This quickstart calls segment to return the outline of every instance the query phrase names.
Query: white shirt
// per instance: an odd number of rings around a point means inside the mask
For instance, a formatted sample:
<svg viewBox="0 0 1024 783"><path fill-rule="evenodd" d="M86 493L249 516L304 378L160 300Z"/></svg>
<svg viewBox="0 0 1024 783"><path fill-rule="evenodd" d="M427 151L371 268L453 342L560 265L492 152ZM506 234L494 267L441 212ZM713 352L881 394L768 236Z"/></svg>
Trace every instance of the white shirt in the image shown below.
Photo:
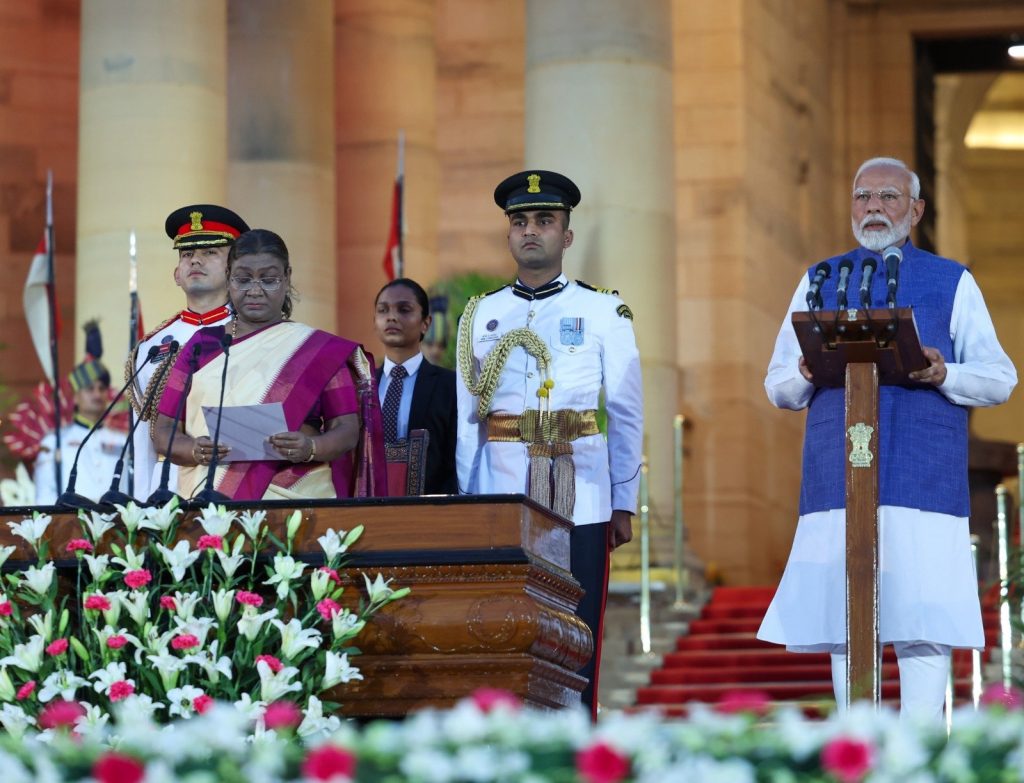
<svg viewBox="0 0 1024 783"><path fill-rule="evenodd" d="M407 372L407 376L404 380L399 406L397 421L397 439L402 440L408 438L409 421L416 375L423 362L423 353L418 353L401 364ZM397 364L385 356L381 380L378 387L379 399L382 409L387 389L391 383L391 371Z"/></svg>
<svg viewBox="0 0 1024 783"><path fill-rule="evenodd" d="M120 453L126 438L125 433L100 427L86 442L78 462L75 492L96 502L109 489ZM42 439L40 452L33 469L33 479L36 489L36 505L52 505L57 499L54 462L56 440L52 431ZM84 424L76 421L61 429L61 455L62 471L61 492L65 491L76 454L89 430ZM120 489L125 490L127 485L126 476L122 473Z"/></svg>
<svg viewBox="0 0 1024 783"><path fill-rule="evenodd" d="M636 512L643 433L643 399L640 361L630 317L620 298L585 288L561 276L566 288L554 296L533 301L514 295L510 286L480 299L471 324L461 320L459 330L471 329L474 377L478 376L483 361L501 336L512 329L529 326L548 344L552 356L550 409L597 410L603 388L608 419L607 443L602 435L585 436L572 442L576 493L573 521L577 525L607 522L613 509ZM460 367L456 380L459 418L456 460L461 493L526 493L529 461L525 443L487 442L485 425L477 416L478 399L467 390ZM518 346L511 351L492 400L491 411L521 415L526 409L538 409L537 391L543 380L535 359Z"/></svg>

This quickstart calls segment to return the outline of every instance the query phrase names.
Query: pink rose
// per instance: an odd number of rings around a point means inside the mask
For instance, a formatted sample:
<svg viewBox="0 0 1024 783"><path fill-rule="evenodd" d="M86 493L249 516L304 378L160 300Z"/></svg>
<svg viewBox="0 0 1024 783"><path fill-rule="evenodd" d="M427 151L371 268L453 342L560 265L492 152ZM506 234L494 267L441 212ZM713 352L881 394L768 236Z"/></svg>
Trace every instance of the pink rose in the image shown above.
<svg viewBox="0 0 1024 783"><path fill-rule="evenodd" d="M111 609L111 602L104 595L94 594L86 597L84 604L84 608L88 610L94 610L105 611Z"/></svg>
<svg viewBox="0 0 1024 783"><path fill-rule="evenodd" d="M518 696L510 691L502 689L482 687L477 689L472 693L471 698L474 704L481 712L488 713L499 707L515 711L520 710L522 703Z"/></svg>
<svg viewBox="0 0 1024 783"><path fill-rule="evenodd" d="M113 752L107 752L96 760L92 768L92 777L99 783L141 783L145 777L145 766L133 757Z"/></svg>
<svg viewBox="0 0 1024 783"><path fill-rule="evenodd" d="M193 699L193 706L197 713L202 714L208 711L214 704L214 699L206 694L202 694Z"/></svg>
<svg viewBox="0 0 1024 783"><path fill-rule="evenodd" d="M37 684L35 680L29 680L22 686L18 690L16 694L16 699L20 701L28 698L33 692Z"/></svg>
<svg viewBox="0 0 1024 783"><path fill-rule="evenodd" d="M132 589L139 589L152 581L152 575L147 569L139 569L137 570L129 571L124 574L124 580L126 585Z"/></svg>
<svg viewBox="0 0 1024 783"><path fill-rule="evenodd" d="M76 721L87 713L85 708L77 702L58 699L47 705L40 714L38 720L39 728L48 729L62 727L73 727Z"/></svg>
<svg viewBox="0 0 1024 783"><path fill-rule="evenodd" d="M171 644L172 648L176 650L187 650L199 646L200 643L198 638L194 635L190 634L182 634L172 639Z"/></svg>
<svg viewBox="0 0 1024 783"><path fill-rule="evenodd" d="M626 778L630 770L630 759L611 746L603 742L597 743L578 751L575 758L577 771L581 779L586 783L618 783Z"/></svg>
<svg viewBox="0 0 1024 783"><path fill-rule="evenodd" d="M288 729L297 727L302 722L302 713L294 703L282 700L274 702L267 706L264 713L264 724L267 729Z"/></svg>
<svg viewBox="0 0 1024 783"><path fill-rule="evenodd" d="M239 590L236 594L235 598L238 603L251 606L258 607L263 604L263 599L258 594L242 590Z"/></svg>
<svg viewBox="0 0 1024 783"><path fill-rule="evenodd" d="M78 551L89 552L93 551L93 545L88 540L81 538L69 540L65 548L66 552L70 554Z"/></svg>
<svg viewBox="0 0 1024 783"><path fill-rule="evenodd" d="M106 646L111 649L120 649L126 645L128 640L125 636L116 634L109 637L106 642Z"/></svg>
<svg viewBox="0 0 1024 783"><path fill-rule="evenodd" d="M821 751L821 762L824 769L843 783L855 783L863 778L872 768L874 752L872 745L860 740L840 737L830 741Z"/></svg>
<svg viewBox="0 0 1024 783"><path fill-rule="evenodd" d="M265 662L273 673L279 673L283 668L283 663L277 658L271 655L264 654L256 657L255 662L257 663L261 661Z"/></svg>
<svg viewBox="0 0 1024 783"><path fill-rule="evenodd" d="M770 698L765 692L758 690L737 690L729 691L722 696L715 706L716 711L725 714L750 713L757 715L765 715L770 709Z"/></svg>
<svg viewBox="0 0 1024 783"><path fill-rule="evenodd" d="M159 600L161 608L167 610L172 611L176 610L177 606L174 597L170 596L161 596Z"/></svg>
<svg viewBox="0 0 1024 783"><path fill-rule="evenodd" d="M342 748L330 745L323 745L308 753L301 767L302 776L308 779L323 781L332 781L339 777L345 778L350 780L354 778L357 760L355 755L349 751Z"/></svg>
<svg viewBox="0 0 1024 783"><path fill-rule="evenodd" d="M203 550L206 549L222 549L223 540L221 536L211 535L202 535L197 542L197 549Z"/></svg>
<svg viewBox="0 0 1024 783"><path fill-rule="evenodd" d="M111 702L121 701L134 693L135 691L134 685L126 681L119 681L112 684L108 693Z"/></svg>
<svg viewBox="0 0 1024 783"><path fill-rule="evenodd" d="M57 656L61 655L67 651L69 644L68 640L65 638L57 638L45 648L46 653L51 656Z"/></svg>
<svg viewBox="0 0 1024 783"><path fill-rule="evenodd" d="M341 612L342 608L338 602L328 598L323 598L317 605L317 609L324 620L331 621L333 613Z"/></svg>

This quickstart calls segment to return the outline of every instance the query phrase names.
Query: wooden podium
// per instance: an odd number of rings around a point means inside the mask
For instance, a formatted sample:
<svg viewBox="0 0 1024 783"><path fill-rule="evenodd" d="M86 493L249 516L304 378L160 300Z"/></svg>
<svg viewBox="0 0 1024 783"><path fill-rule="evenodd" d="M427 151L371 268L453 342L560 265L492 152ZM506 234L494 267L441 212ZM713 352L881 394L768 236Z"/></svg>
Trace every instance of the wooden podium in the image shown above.
<svg viewBox="0 0 1024 783"><path fill-rule="evenodd" d="M876 705L880 702L879 601L878 570L878 385L913 385L907 374L928 367L911 308L888 309L794 312L791 320L815 386L845 389L846 477L846 537L847 703L868 698Z"/></svg>
<svg viewBox="0 0 1024 783"><path fill-rule="evenodd" d="M366 527L342 575L351 584L344 596L354 604L363 586L362 573L394 578L394 587L411 586L411 594L378 613L355 642L364 654L354 660L365 679L340 686L326 697L342 704L342 713L354 718L399 717L416 708L448 706L482 686L508 688L530 705L555 709L578 705L586 680L575 673L590 657L594 647L589 630L574 612L583 591L569 573L569 523L521 495L445 496L330 501L237 503L227 506L240 509L266 508L271 531L283 539L285 520L297 506L304 516L296 538L296 548L306 562L323 562L317 539L329 528L349 530L361 523ZM12 536L6 522L21 520L34 509L0 509L0 545L18 546L2 570L20 569L36 559L24 540ZM36 508L55 517L47 533L51 552L63 555L67 541L81 535L74 513ZM203 531L188 512L179 534L195 543ZM75 559L56 559L58 568L73 576Z"/></svg>

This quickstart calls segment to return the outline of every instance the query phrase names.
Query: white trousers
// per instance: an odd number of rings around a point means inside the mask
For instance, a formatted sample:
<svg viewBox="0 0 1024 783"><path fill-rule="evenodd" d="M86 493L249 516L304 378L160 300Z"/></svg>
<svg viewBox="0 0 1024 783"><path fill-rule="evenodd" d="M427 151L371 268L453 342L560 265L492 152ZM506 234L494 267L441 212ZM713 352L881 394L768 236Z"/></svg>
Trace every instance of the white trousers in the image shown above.
<svg viewBox="0 0 1024 783"><path fill-rule="evenodd" d="M951 646L920 641L908 642L894 642L899 667L901 702L900 713L903 718L942 720L951 663ZM847 658L845 645L837 646L831 654L833 686L838 709L845 710L847 702L846 677Z"/></svg>

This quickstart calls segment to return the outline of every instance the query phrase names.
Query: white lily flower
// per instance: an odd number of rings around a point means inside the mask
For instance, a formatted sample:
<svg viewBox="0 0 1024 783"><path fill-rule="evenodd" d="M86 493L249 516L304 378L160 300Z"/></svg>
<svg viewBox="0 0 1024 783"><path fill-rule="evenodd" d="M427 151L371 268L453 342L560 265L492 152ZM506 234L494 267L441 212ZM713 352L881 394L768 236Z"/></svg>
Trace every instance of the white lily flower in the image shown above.
<svg viewBox="0 0 1024 783"><path fill-rule="evenodd" d="M14 535L22 538L29 543L32 548L38 550L39 544L52 520L51 516L34 512L31 518L26 517L20 522L8 522L8 526Z"/></svg>
<svg viewBox="0 0 1024 783"><path fill-rule="evenodd" d="M320 536L317 540L323 550L328 561L332 560L339 554L345 551L342 536L346 533L343 529L340 534L332 529L328 529L324 535Z"/></svg>
<svg viewBox="0 0 1024 783"><path fill-rule="evenodd" d="M175 605L175 614L180 618L184 620L191 620L194 616L196 607L202 598L201 594L197 592L193 592L183 593L177 590L174 595Z"/></svg>
<svg viewBox="0 0 1024 783"><path fill-rule="evenodd" d="M275 555L273 566L274 574L263 583L267 585L276 585L277 596L281 601L288 597L291 580L298 579L307 565L290 556L279 553Z"/></svg>
<svg viewBox="0 0 1024 783"><path fill-rule="evenodd" d="M170 654L166 648L162 648L159 653L146 656L148 660L159 673L165 691L170 695L170 691L175 687L179 673L188 667L182 658Z"/></svg>
<svg viewBox="0 0 1024 783"><path fill-rule="evenodd" d="M215 549L214 551L225 574L227 580L233 579L236 572L239 567L246 559L244 554L239 551L236 551L229 555L220 549ZM244 541L240 536L236 541Z"/></svg>
<svg viewBox="0 0 1024 783"><path fill-rule="evenodd" d="M97 705L86 705L86 713L75 722L75 733L88 741L98 742L106 737L106 729L110 715Z"/></svg>
<svg viewBox="0 0 1024 783"><path fill-rule="evenodd" d="M289 517L286 523L286 537L289 542L293 541L294 538L302 521L302 513L297 508Z"/></svg>
<svg viewBox="0 0 1024 783"><path fill-rule="evenodd" d="M33 673L38 672L42 662L45 643L43 637L37 634L30 637L28 642L15 645L13 654L0 659L0 666L11 665Z"/></svg>
<svg viewBox="0 0 1024 783"><path fill-rule="evenodd" d="M187 656L183 659L186 663L195 664L201 667L204 671L211 684L216 684L219 680L220 674L231 680L233 669L231 659L225 656L217 657L219 641L213 640L208 650L204 649L195 654Z"/></svg>
<svg viewBox="0 0 1024 783"><path fill-rule="evenodd" d="M110 560L110 556L105 554L95 556L88 554L84 554L83 558L86 562L93 582L99 582L101 578L107 571Z"/></svg>
<svg viewBox="0 0 1024 783"><path fill-rule="evenodd" d="M357 667L351 666L348 661L348 653L338 654L328 650L326 654L325 671L321 686L324 691L341 683L347 683L354 679L362 680L363 676Z"/></svg>
<svg viewBox="0 0 1024 783"><path fill-rule="evenodd" d="M166 566L171 570L173 580L176 584L183 578L186 570L199 558L201 551L189 552L189 542L183 540L178 542L173 549L169 549L161 544L157 544L156 548L160 553Z"/></svg>
<svg viewBox="0 0 1024 783"><path fill-rule="evenodd" d="M43 615L34 615L29 617L28 620L36 632L48 643L53 640L53 609L46 611Z"/></svg>
<svg viewBox="0 0 1024 783"><path fill-rule="evenodd" d="M112 562L120 566L126 571L137 570L143 568L145 557L145 551L136 553L131 545L127 545L124 549L123 553L123 557L113 557Z"/></svg>
<svg viewBox="0 0 1024 783"><path fill-rule="evenodd" d="M267 514L265 510L257 511L245 511L241 513L236 521L250 539L255 542L259 536L262 526Z"/></svg>
<svg viewBox="0 0 1024 783"><path fill-rule="evenodd" d="M226 506L217 506L211 502L200 514L198 521L207 534L223 538L227 534L231 524L238 516L237 512L227 510Z"/></svg>
<svg viewBox="0 0 1024 783"><path fill-rule="evenodd" d="M150 610L149 591L131 591L123 602L123 606L137 627L142 628L150 616Z"/></svg>
<svg viewBox="0 0 1024 783"><path fill-rule="evenodd" d="M253 701L249 693L246 692L241 695L241 700L232 703L236 710L246 717L247 722L255 722L263 716L267 704L262 701Z"/></svg>
<svg viewBox="0 0 1024 783"><path fill-rule="evenodd" d="M235 591L221 589L213 592L212 599L215 614L220 622L225 623L232 608Z"/></svg>
<svg viewBox="0 0 1024 783"><path fill-rule="evenodd" d="M144 649L144 644L138 637L130 633L124 628L117 628L107 625L102 628L93 628L92 630L96 637L100 646L106 648L108 639L114 636L119 636L123 637L129 642L135 646L137 650L136 660L137 664L141 659L138 652Z"/></svg>
<svg viewBox="0 0 1024 783"><path fill-rule="evenodd" d="M325 738L339 730L341 726L341 720L336 716L324 716L321 701L315 696L310 696L307 707L303 712L304 718L296 731L299 736L308 742L314 738Z"/></svg>
<svg viewBox="0 0 1024 783"><path fill-rule="evenodd" d="M291 681L298 673L298 669L294 667L284 667L275 674L265 661L258 661L257 668L261 682L261 700L267 703L271 703L292 692L302 691L301 683Z"/></svg>
<svg viewBox="0 0 1024 783"><path fill-rule="evenodd" d="M137 725L151 722L157 711L164 708L164 704L154 701L149 695L137 692L132 694L118 704L115 710L120 725Z"/></svg>
<svg viewBox="0 0 1024 783"><path fill-rule="evenodd" d="M134 501L130 501L126 506L115 504L115 508L120 515L123 524L128 532L129 540L133 537L135 533L147 516L147 510L139 506Z"/></svg>
<svg viewBox="0 0 1024 783"><path fill-rule="evenodd" d="M246 606L243 611L242 615L237 624L237 628L240 634L249 641L253 641L259 634L263 626L269 621L277 617L278 612L276 608L260 614L255 607L250 606Z"/></svg>
<svg viewBox="0 0 1024 783"><path fill-rule="evenodd" d="M21 707L10 703L5 703L0 710L0 723L9 734L16 740L20 740L29 726L33 724L32 720Z"/></svg>
<svg viewBox="0 0 1024 783"><path fill-rule="evenodd" d="M336 641L341 641L356 636L364 627L366 623L348 609L346 608L339 612L332 613L332 631Z"/></svg>
<svg viewBox="0 0 1024 783"><path fill-rule="evenodd" d="M10 556L18 547L11 545L7 546L0 547L0 566L1 568Z"/></svg>
<svg viewBox="0 0 1024 783"><path fill-rule="evenodd" d="M312 628L304 629L299 619L293 618L286 624L276 619L270 621L278 629L281 635L281 653L283 658L290 659L295 657L305 649L319 649L323 635L317 630Z"/></svg>
<svg viewBox="0 0 1024 783"><path fill-rule="evenodd" d="M117 625L119 621L122 608L129 595L126 590L114 590L104 594L111 604L110 609L103 610L105 622L109 625Z"/></svg>
<svg viewBox="0 0 1024 783"><path fill-rule="evenodd" d="M392 579L385 580L380 572L372 583L364 573L363 576L365 582L370 603L384 603L394 595L395 591L388 586Z"/></svg>
<svg viewBox="0 0 1024 783"><path fill-rule="evenodd" d="M88 681L77 675L69 669L60 669L46 677L38 694L39 702L46 703L58 695L64 700L70 701L74 699L76 691L80 688L88 685Z"/></svg>
<svg viewBox="0 0 1024 783"><path fill-rule="evenodd" d="M174 688L168 691L167 696L169 704L169 716L177 715L186 718L191 716L194 712L194 708L193 704L195 699L203 695L203 691L193 686L187 685L180 688Z"/></svg>
<svg viewBox="0 0 1024 783"><path fill-rule="evenodd" d="M168 503L160 507L148 508L140 524L141 529L153 530L162 533L166 533L182 510L178 508L178 499L175 495Z"/></svg>
<svg viewBox="0 0 1024 783"><path fill-rule="evenodd" d="M0 666L0 702L9 702L15 700L16 692L13 683L10 677L7 673L7 666Z"/></svg>
<svg viewBox="0 0 1024 783"><path fill-rule="evenodd" d="M36 488L31 476L23 463L19 462L15 469L15 479L0 479L0 504L8 508L29 506L36 505Z"/></svg>
<svg viewBox="0 0 1024 783"><path fill-rule="evenodd" d="M78 517L86 528L93 543L97 544L106 532L114 527L113 521L115 514L105 514L94 511L87 512L80 509Z"/></svg>
<svg viewBox="0 0 1024 783"><path fill-rule="evenodd" d="M313 600L318 602L327 594L332 584L332 580L329 573L318 568L311 572L310 579L310 584Z"/></svg>
<svg viewBox="0 0 1024 783"><path fill-rule="evenodd" d="M96 692L108 693L113 684L121 681L125 681L134 686L135 684L134 680L126 679L127 672L126 665L122 662L111 662L103 669L95 671L89 675L89 679L95 679L96 681L93 686Z"/></svg>
<svg viewBox="0 0 1024 783"><path fill-rule="evenodd" d="M34 566L29 567L23 574L23 584L30 590L40 596L45 596L50 588L52 584L55 574L55 564L51 561L41 568Z"/></svg>
<svg viewBox="0 0 1024 783"><path fill-rule="evenodd" d="M201 646L205 645L206 639L210 631L218 626L216 621L212 618L206 617L193 617L187 620L179 617L172 617L176 627L174 635L183 634L193 635L197 637Z"/></svg>

